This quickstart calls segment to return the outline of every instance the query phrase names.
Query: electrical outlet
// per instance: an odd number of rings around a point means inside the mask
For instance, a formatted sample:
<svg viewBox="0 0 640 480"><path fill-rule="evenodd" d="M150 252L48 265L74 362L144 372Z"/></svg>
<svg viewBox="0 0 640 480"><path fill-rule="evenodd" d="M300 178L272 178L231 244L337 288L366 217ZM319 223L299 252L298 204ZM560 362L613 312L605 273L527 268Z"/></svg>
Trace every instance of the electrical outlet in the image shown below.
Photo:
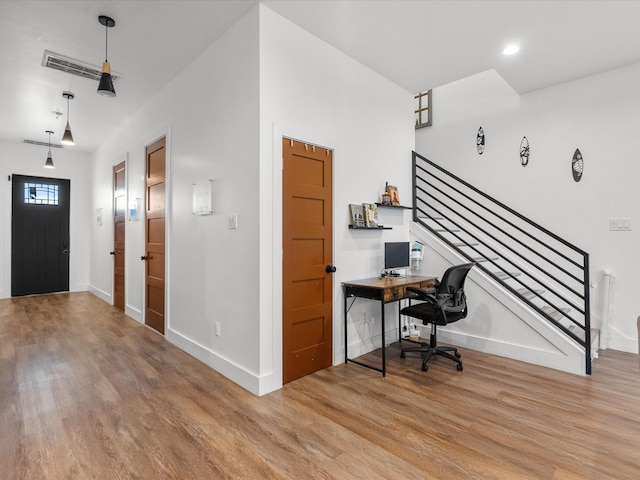
<svg viewBox="0 0 640 480"><path fill-rule="evenodd" d="M625 218L621 218L619 219L610 219L609 222L610 231L631 231L631 219Z"/></svg>
<svg viewBox="0 0 640 480"><path fill-rule="evenodd" d="M221 335L221 326L220 322L215 322L215 335L218 337L222 336Z"/></svg>

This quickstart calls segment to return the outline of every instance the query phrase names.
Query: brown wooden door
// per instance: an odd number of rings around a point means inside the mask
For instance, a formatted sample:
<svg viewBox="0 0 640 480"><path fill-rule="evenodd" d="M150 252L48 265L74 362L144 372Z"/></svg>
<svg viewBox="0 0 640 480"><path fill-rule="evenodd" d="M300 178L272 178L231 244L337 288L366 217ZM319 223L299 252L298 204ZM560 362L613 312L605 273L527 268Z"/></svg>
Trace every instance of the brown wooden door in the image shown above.
<svg viewBox="0 0 640 480"><path fill-rule="evenodd" d="M125 169L125 161L113 167L113 172L114 180L113 184L114 194L114 243L113 247L114 263L113 298L114 306L124 311L125 307L125 235L126 213Z"/></svg>
<svg viewBox="0 0 640 480"><path fill-rule="evenodd" d="M146 147L146 237L145 302L145 323L162 334L164 334L165 326L165 180L165 161L166 155L165 148L166 144L165 137Z"/></svg>
<svg viewBox="0 0 640 480"><path fill-rule="evenodd" d="M328 265L332 265L332 151L283 138L283 344L283 384L290 381L326 367L332 365L332 274L326 271Z"/></svg>

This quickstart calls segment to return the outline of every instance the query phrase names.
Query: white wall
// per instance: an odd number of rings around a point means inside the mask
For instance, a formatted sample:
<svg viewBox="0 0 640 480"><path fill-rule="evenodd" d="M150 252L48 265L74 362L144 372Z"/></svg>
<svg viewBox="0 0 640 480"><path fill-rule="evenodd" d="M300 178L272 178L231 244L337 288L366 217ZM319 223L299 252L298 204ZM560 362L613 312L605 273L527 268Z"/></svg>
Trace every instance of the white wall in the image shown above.
<svg viewBox="0 0 640 480"><path fill-rule="evenodd" d="M93 291L112 293L112 263L108 253L112 248L112 198L110 177L112 166L127 157L128 199L144 198L145 146L163 135L167 135L168 180L166 197L167 233L166 337L181 347L252 391L257 391L258 359L258 169L259 154L258 149L258 15L255 9L228 31L99 148L94 155L93 208L104 208L104 226L92 230L91 282ZM126 224L126 301L128 313L142 321L144 300L144 265L140 258L144 253L144 213L142 220ZM192 216L192 184L214 178L215 192L215 214L208 216ZM238 213L239 227L236 231L227 229L228 213ZM214 322L221 322L221 337L215 337Z"/></svg>
<svg viewBox="0 0 640 480"><path fill-rule="evenodd" d="M127 157L128 198L144 197L144 146L168 131L170 172L168 206L168 339L254 393L263 394L282 386L281 137L286 135L334 148L334 185L335 263L338 268L334 284L334 364L343 361L342 281L375 275L381 265L383 240L408 239L408 212L381 212L381 220L398 228L383 232L353 232L348 230L347 204L376 201L386 181L396 185L409 201L411 151L414 139L412 95L335 50L260 4L230 29L133 118L107 140L94 154L92 211L103 207L103 227L92 229L91 290L111 301L112 189L111 167ZM127 274L127 312L142 321L144 299L143 283L144 221L126 223ZM192 216L192 183L214 178L216 214L209 216ZM238 230L227 229L227 216L238 213ZM364 303L353 311L370 309L379 317L377 306ZM214 322L221 323L221 337L215 337Z"/></svg>
<svg viewBox="0 0 640 480"><path fill-rule="evenodd" d="M13 174L70 179L70 256L69 287L71 291L86 291L89 278L88 258L89 254L88 240L89 224L89 206L86 201L89 194L89 156L73 152L72 147L62 149L52 148L52 155L56 169L45 169L43 166L47 156L47 147L24 144L15 144L0 142L0 222L0 251L3 255L0 259L0 270L4 273L0 278L0 298L7 298L11 296L11 211L12 203L11 199L12 183L7 180L9 175Z"/></svg>
<svg viewBox="0 0 640 480"><path fill-rule="evenodd" d="M409 240L408 227L409 211L380 210L380 221L395 228L391 231L356 231L348 229L348 203L378 202L386 181L399 187L400 199L410 204L411 170L411 153L414 143L413 95L366 68L267 8L260 5L260 207L261 211L260 238L260 279L261 393L279 388L282 376L282 163L281 140L285 136L334 149L333 177L334 263L337 269L334 279L333 351L335 365L344 361L344 333L342 282L376 275L382 267L382 250L384 241ZM380 330L380 316L378 303L359 299L350 312L350 354L373 349ZM362 313L376 323L361 329Z"/></svg>
<svg viewBox="0 0 640 480"><path fill-rule="evenodd" d="M608 347L633 352L637 351L636 317L640 314L637 292L640 282L637 275L639 233L636 213L640 198L637 182L640 172L635 145L640 115L640 64L518 96L493 70L433 90L433 126L416 131L416 151L439 164L569 241L590 254L591 280L596 286L591 292L594 323L598 326L605 309L602 300L602 272L609 269L616 277L615 287ZM577 147L584 156L584 174L580 183L574 182L571 171L571 159ZM609 218L631 218L633 228L631 232L609 232ZM531 154L528 166L522 168L519 158L519 144L524 135L530 142ZM478 127L484 129L486 145L483 155L477 155L475 143Z"/></svg>

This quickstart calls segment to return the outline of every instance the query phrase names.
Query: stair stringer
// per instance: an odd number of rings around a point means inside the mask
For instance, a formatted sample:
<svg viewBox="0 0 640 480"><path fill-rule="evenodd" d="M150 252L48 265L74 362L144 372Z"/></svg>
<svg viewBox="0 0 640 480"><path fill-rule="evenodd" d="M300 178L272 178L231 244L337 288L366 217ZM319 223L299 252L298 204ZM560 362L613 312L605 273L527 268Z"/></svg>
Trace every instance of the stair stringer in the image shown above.
<svg viewBox="0 0 640 480"><path fill-rule="evenodd" d="M479 269L475 268L470 271L465 285L469 306L468 318L445 327L438 328L438 338L440 342L452 344L461 347L497 355L580 375L586 375L585 350L573 340L502 286ZM426 246L420 274L440 277L447 267L468 261L430 232L415 222L411 222L410 229L412 240L418 240ZM428 338L429 332L426 326L419 325L421 336Z"/></svg>

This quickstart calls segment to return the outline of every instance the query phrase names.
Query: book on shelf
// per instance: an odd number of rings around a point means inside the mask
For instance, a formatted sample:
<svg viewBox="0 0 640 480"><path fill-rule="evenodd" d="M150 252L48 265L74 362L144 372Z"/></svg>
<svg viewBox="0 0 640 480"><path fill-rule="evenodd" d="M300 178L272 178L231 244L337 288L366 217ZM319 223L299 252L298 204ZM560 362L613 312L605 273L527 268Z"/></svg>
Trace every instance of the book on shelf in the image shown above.
<svg viewBox="0 0 640 480"><path fill-rule="evenodd" d="M379 228L378 218L377 205L374 203L363 203L362 206L364 211L365 223L366 227L373 228Z"/></svg>
<svg viewBox="0 0 640 480"><path fill-rule="evenodd" d="M363 228L366 226L364 217L363 213L363 209L362 205L358 204L350 204L349 207L350 214L351 224L354 228Z"/></svg>

